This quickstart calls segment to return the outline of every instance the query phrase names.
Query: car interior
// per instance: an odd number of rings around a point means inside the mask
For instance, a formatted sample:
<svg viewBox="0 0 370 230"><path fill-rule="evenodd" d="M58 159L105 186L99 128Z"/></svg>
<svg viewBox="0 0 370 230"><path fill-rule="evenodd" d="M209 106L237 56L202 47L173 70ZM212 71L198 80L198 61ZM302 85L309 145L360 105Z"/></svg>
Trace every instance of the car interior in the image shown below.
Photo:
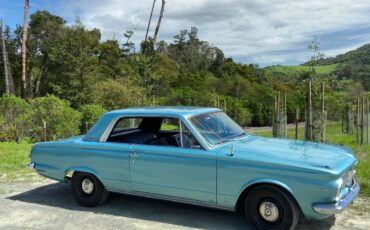
<svg viewBox="0 0 370 230"><path fill-rule="evenodd" d="M128 117L118 120L111 132L106 142L114 142L136 144L163 146L168 146L181 147L181 143L179 119L175 118L159 117L133 117L127 118ZM200 144L194 137L185 125L182 123L181 127L182 129L182 147L193 148L200 148Z"/></svg>

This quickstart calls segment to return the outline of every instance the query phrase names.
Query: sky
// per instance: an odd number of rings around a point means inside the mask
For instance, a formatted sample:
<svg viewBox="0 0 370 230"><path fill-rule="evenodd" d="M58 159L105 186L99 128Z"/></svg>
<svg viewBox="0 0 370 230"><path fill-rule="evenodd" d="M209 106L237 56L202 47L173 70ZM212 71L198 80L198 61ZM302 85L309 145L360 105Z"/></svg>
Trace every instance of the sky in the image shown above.
<svg viewBox="0 0 370 230"><path fill-rule="evenodd" d="M316 36L320 44L321 50L327 57L344 53L370 42L370 0L218 0L166 0L166 6L158 38L167 42L173 41L173 37L181 30L196 26L199 30L199 38L222 49L227 57L232 57L236 62L257 64L261 66L276 65L295 65L308 61L312 55L307 46L312 39ZM124 31L131 30L136 27L135 33L132 39L138 45L144 38L151 7L153 0L30 0L30 13L40 10L47 10L66 19L67 23L71 25L75 23L77 16L87 28L99 28L102 34L102 40L115 38L122 41ZM22 24L24 0L0 0L0 17L4 24L14 28L18 24ZM157 0L149 35L153 35L161 4L161 0Z"/></svg>

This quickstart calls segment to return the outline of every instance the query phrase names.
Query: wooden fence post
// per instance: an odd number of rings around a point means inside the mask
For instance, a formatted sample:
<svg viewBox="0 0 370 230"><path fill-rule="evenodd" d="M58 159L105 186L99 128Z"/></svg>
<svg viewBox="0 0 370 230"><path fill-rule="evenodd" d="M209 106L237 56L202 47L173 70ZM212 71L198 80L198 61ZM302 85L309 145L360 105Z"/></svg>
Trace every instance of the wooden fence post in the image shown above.
<svg viewBox="0 0 370 230"><path fill-rule="evenodd" d="M44 140L46 143L47 139L47 130L46 121L43 121L44 135Z"/></svg>
<svg viewBox="0 0 370 230"><path fill-rule="evenodd" d="M296 108L295 124L295 138L297 141L298 137L298 129L299 115L299 108Z"/></svg>
<svg viewBox="0 0 370 230"><path fill-rule="evenodd" d="M308 118L306 122L308 122L307 129L307 139L311 141L312 141L313 137L313 129L312 124L313 120L312 115L312 86L311 81L308 81L308 101L307 114Z"/></svg>

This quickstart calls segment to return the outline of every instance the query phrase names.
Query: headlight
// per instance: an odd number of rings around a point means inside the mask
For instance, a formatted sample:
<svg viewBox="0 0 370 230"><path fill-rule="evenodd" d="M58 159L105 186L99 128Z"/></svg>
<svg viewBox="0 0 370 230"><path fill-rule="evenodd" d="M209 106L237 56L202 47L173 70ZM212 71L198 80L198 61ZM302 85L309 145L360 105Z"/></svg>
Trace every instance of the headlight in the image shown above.
<svg viewBox="0 0 370 230"><path fill-rule="evenodd" d="M339 184L338 189L336 194L336 198L335 198L337 202L340 198L341 192L344 187L343 178L340 178L339 180Z"/></svg>
<svg viewBox="0 0 370 230"><path fill-rule="evenodd" d="M342 192L344 188L348 188L349 189L353 186L354 182L355 174L356 171L353 169L351 169L341 176L340 181L339 179L339 184L336 197L336 200L339 200Z"/></svg>

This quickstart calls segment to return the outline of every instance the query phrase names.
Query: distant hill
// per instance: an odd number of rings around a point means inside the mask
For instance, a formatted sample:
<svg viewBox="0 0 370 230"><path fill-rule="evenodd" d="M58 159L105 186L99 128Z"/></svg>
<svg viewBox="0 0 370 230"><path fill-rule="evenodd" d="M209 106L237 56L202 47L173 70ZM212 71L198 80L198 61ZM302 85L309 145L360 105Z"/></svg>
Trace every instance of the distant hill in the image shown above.
<svg viewBox="0 0 370 230"><path fill-rule="evenodd" d="M355 82L361 83L365 90L370 91L370 44L366 44L356 49L340 55L336 56L337 57L324 58L314 62L310 61L305 63L301 65L293 66L283 66L279 65L266 67L264 68L265 74L272 77L276 77L284 80L289 80L289 78L302 76L308 72L310 68L314 68L317 74L330 74L334 77L339 80L344 79L348 80L352 80Z"/></svg>
<svg viewBox="0 0 370 230"><path fill-rule="evenodd" d="M348 52L344 54L339 55L335 57L325 58L319 60L314 62L310 61L303 64L305 66L312 66L312 64L317 65L328 65L335 64L352 63L368 65L370 65L370 44L366 44L354 50Z"/></svg>
<svg viewBox="0 0 370 230"><path fill-rule="evenodd" d="M309 72L312 67L310 66L301 65L293 66L287 66L277 65L275 66L270 66L265 68L265 71L267 75L278 75L280 74L288 76L298 76L304 73L305 72ZM316 73L321 74L328 74L332 72L336 69L337 65L338 64L329 64L327 65L318 65L313 67L314 68Z"/></svg>

